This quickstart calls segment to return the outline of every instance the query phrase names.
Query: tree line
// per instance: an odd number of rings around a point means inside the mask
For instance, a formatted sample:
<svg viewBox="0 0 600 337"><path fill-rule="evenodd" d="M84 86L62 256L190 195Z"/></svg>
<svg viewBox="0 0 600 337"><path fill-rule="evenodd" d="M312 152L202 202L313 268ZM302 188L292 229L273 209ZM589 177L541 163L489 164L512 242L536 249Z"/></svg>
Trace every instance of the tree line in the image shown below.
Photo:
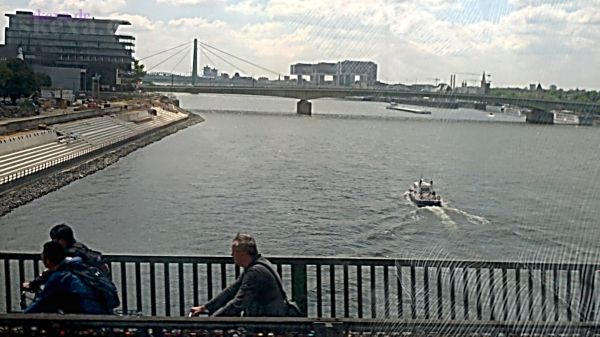
<svg viewBox="0 0 600 337"><path fill-rule="evenodd" d="M505 97L514 98L537 99L541 99L578 102L589 103L595 103L600 104L600 92L598 91L581 89L567 90L560 89L554 90L532 91L524 89L512 88L493 88L491 91L491 95Z"/></svg>
<svg viewBox="0 0 600 337"><path fill-rule="evenodd" d="M30 98L40 91L40 87L47 87L52 85L51 79L47 74L34 72L30 66L23 60L14 58L9 60L0 61L0 98L10 97L12 104L16 104L17 100L22 97L26 97Z"/></svg>

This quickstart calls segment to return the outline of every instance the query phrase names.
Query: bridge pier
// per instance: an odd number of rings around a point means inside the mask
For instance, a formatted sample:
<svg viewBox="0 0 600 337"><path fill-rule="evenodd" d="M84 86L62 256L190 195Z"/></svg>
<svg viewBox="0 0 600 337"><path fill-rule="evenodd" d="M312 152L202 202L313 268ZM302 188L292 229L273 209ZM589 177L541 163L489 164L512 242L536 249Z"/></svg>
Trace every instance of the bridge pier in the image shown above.
<svg viewBox="0 0 600 337"><path fill-rule="evenodd" d="M297 104L297 114L305 115L309 115L309 117L312 113L312 103L307 100L303 99L301 99Z"/></svg>
<svg viewBox="0 0 600 337"><path fill-rule="evenodd" d="M528 123L543 124L553 124L554 114L550 112L543 110L535 108L533 108L526 116L526 122Z"/></svg>

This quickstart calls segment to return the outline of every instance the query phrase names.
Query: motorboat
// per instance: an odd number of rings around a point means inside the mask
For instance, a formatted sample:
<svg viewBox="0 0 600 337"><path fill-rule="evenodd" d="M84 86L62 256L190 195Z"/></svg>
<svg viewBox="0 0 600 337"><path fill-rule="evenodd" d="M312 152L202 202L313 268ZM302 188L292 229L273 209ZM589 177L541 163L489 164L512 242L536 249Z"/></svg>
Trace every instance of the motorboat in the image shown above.
<svg viewBox="0 0 600 337"><path fill-rule="evenodd" d="M409 198L417 207L436 206L442 207L442 201L441 197L437 194L433 188L433 181L427 182L420 179L411 186L408 192Z"/></svg>

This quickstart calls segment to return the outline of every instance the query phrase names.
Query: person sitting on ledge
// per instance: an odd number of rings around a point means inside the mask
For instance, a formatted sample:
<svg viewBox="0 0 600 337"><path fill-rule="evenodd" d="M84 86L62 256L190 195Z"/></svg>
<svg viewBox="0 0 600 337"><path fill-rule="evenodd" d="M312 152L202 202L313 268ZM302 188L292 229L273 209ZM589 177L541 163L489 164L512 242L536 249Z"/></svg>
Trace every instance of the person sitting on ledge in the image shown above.
<svg viewBox="0 0 600 337"><path fill-rule="evenodd" d="M29 307L25 309L25 313L54 313L77 314L111 314L113 310L110 310L104 305L96 292L69 269L73 266L82 263L80 258L76 257L71 259L66 259L65 251L63 247L56 242L50 241L43 245L42 259L44 264L49 271L42 291L38 293L33 302Z"/></svg>
<svg viewBox="0 0 600 337"><path fill-rule="evenodd" d="M242 313L246 316L287 316L287 306L282 291L279 286L280 278L272 264L258 253L256 242L252 236L238 233L233 240L231 248L231 254L236 265L244 268L244 272L238 277L236 281L207 303L202 305L191 308L190 313L194 316L204 313L209 313L213 316L238 316Z"/></svg>
<svg viewBox="0 0 600 337"><path fill-rule="evenodd" d="M52 227L49 234L51 240L60 244L63 248L67 257L79 257L83 264L96 267L108 276L109 273L109 269L103 258L101 253L93 250L89 248L84 244L75 240L74 234L72 228L66 224L62 223ZM22 285L22 289L34 292L39 290L41 285L45 283L47 279L47 271L44 271L35 279L29 282L24 282Z"/></svg>

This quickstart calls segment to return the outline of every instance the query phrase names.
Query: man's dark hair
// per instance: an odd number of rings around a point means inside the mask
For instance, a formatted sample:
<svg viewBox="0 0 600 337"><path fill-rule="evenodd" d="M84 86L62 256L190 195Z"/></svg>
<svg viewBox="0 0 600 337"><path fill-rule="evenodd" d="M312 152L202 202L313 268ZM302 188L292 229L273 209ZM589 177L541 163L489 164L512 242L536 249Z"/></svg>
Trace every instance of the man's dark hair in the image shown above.
<svg viewBox="0 0 600 337"><path fill-rule="evenodd" d="M63 240L65 240L69 246L70 246L75 243L75 240L73 230L67 225L63 223L62 223L55 226L51 229L49 234L51 239L54 241Z"/></svg>
<svg viewBox="0 0 600 337"><path fill-rule="evenodd" d="M239 252L241 251L245 252L251 256L254 257L258 255L258 251L257 246L255 239L251 236L247 234L243 234L237 233L233 241L237 243L235 250Z"/></svg>
<svg viewBox="0 0 600 337"><path fill-rule="evenodd" d="M64 248L58 243L53 241L48 241L43 246L43 253L42 251L43 256L51 262L56 265L63 261L66 257Z"/></svg>

